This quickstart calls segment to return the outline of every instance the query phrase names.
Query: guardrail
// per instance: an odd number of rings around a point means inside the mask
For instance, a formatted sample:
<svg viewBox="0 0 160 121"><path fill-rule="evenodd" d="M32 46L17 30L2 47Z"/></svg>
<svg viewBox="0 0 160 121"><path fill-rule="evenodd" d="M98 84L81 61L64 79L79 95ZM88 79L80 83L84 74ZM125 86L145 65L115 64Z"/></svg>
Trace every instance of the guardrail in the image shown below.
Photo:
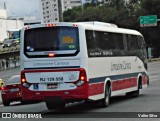
<svg viewBox="0 0 160 121"><path fill-rule="evenodd" d="M156 61L160 61L160 58L150 58L149 57L148 62Z"/></svg>
<svg viewBox="0 0 160 121"><path fill-rule="evenodd" d="M5 48L0 50L0 59L4 59L12 57L19 56L20 54L20 46L19 45L15 47Z"/></svg>

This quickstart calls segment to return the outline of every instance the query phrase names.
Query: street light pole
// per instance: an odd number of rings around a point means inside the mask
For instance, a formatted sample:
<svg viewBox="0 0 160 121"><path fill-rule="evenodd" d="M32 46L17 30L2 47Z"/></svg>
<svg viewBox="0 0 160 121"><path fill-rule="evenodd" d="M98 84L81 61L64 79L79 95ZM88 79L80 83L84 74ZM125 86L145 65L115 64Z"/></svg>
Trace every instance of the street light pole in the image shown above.
<svg viewBox="0 0 160 121"><path fill-rule="evenodd" d="M58 6L59 18L59 22L63 22L63 16L62 5L62 1L60 0L58 0Z"/></svg>
<svg viewBox="0 0 160 121"><path fill-rule="evenodd" d="M81 10L82 14L82 21L84 21L83 18L84 11L83 8L84 10L83 5L83 0L81 0L81 6L82 12Z"/></svg>

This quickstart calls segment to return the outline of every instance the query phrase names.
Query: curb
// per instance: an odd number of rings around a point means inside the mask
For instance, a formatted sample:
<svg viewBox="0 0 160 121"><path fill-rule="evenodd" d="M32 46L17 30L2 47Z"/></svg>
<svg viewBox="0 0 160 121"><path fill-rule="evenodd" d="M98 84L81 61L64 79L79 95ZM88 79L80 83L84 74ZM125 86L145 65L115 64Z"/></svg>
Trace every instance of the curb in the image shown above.
<svg viewBox="0 0 160 121"><path fill-rule="evenodd" d="M148 59L148 62L156 61L160 61L160 58L152 58Z"/></svg>
<svg viewBox="0 0 160 121"><path fill-rule="evenodd" d="M0 71L5 71L13 69L20 68L20 66L15 66L17 67L12 67L4 69L5 68L0 69Z"/></svg>

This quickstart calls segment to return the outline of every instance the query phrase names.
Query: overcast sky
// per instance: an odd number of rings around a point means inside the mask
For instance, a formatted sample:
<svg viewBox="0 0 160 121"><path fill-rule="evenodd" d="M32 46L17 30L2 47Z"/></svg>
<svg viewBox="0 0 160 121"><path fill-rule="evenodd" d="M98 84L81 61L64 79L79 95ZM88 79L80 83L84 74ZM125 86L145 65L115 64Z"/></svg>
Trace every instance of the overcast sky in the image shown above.
<svg viewBox="0 0 160 121"><path fill-rule="evenodd" d="M6 3L7 13L8 18L10 16L15 16L22 17L26 16L30 17L32 16L36 16L37 19L40 19L40 9L39 0L0 0L0 9L4 7L4 2ZM85 1L83 0L82 0L83 2Z"/></svg>
<svg viewBox="0 0 160 121"><path fill-rule="evenodd" d="M6 2L7 12L7 16L21 16L19 17L28 16L36 16L38 20L40 18L40 14L39 5L40 7L39 2L39 0L0 0L0 8L3 8L4 4L2 3Z"/></svg>

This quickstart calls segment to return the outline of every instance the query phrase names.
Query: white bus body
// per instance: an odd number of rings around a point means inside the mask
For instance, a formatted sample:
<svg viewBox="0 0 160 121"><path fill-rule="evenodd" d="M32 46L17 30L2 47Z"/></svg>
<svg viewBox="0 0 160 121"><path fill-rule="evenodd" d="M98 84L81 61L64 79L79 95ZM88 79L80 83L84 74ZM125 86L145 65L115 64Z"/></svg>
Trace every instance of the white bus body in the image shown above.
<svg viewBox="0 0 160 121"><path fill-rule="evenodd" d="M56 23L44 24L25 26L21 32L21 48L20 52L21 62L21 71L22 93L24 100L33 100L37 99L45 101L48 108L52 109L56 107L63 107L67 102L80 101L78 100L95 101L100 100L101 106L105 107L109 105L109 98L112 96L124 93L128 95L137 96L139 95L139 90L145 88L149 82L147 74L147 68L145 60L146 55L143 37L140 33L134 30L125 29L119 28L115 25L107 27L103 23L99 24L94 23L94 24L82 22L80 23L64 23ZM133 40L134 43L127 41ZM135 44L135 48L131 46Z"/></svg>

